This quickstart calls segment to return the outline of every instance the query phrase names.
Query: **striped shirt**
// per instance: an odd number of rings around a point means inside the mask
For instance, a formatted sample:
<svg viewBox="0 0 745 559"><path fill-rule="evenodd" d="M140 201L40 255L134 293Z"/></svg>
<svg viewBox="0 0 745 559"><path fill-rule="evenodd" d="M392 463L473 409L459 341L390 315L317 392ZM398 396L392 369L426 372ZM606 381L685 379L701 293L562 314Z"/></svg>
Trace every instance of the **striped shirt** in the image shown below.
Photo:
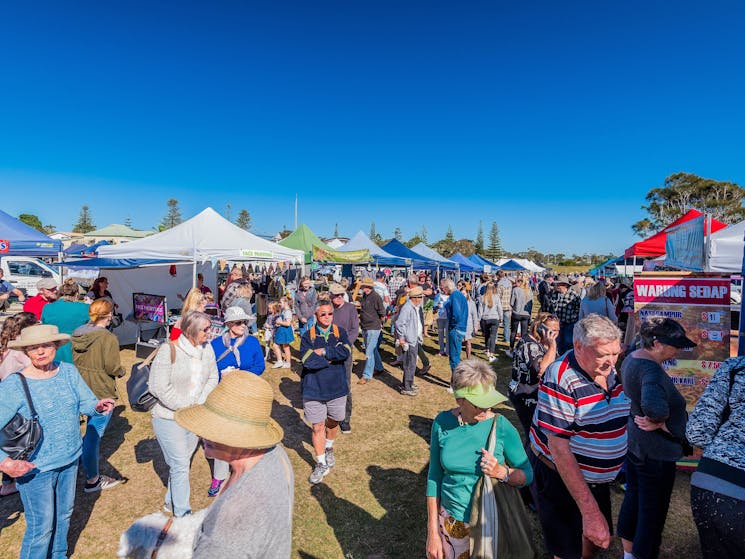
<svg viewBox="0 0 745 559"><path fill-rule="evenodd" d="M574 351L570 351L558 360L551 364L544 375L538 393L538 403L530 433L530 440L533 450L551 460L551 454L548 447L548 435L570 439L570 448L576 459L586 483L607 483L614 480L624 461L627 450L627 426L630 404L624 393L616 372L612 372L607 378L608 387L607 391L595 383L587 373L581 369L574 355Z"/></svg>

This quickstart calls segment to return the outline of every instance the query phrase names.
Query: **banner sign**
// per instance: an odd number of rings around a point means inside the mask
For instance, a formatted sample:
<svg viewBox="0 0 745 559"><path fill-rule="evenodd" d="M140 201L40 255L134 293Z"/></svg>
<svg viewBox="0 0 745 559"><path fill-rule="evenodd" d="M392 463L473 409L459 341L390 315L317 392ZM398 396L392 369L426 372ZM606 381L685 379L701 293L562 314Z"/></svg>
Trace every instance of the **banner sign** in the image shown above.
<svg viewBox="0 0 745 559"><path fill-rule="evenodd" d="M342 252L342 251L327 250L314 245L312 248L312 260L337 263L351 263L370 262L370 253L368 249Z"/></svg>
<svg viewBox="0 0 745 559"><path fill-rule="evenodd" d="M133 312L135 320L139 320L163 323L165 324L166 320L166 296L138 293L133 293Z"/></svg>
<svg viewBox="0 0 745 559"><path fill-rule="evenodd" d="M703 271L705 264L705 254L704 241L705 217L701 216L681 224L667 232L665 265L692 271Z"/></svg>
<svg viewBox="0 0 745 559"><path fill-rule="evenodd" d="M684 277L678 278L645 276L634 278L634 299L636 326L637 333L641 320L654 316L661 316L674 319L684 327L687 336L698 345L693 348L679 351L674 358L664 363L663 366L686 400L688 412L692 410L714 372L730 355L730 279L719 277Z"/></svg>
<svg viewBox="0 0 745 559"><path fill-rule="evenodd" d="M274 259L274 253L271 251L267 251L247 249L241 249L240 252L241 257L246 258L269 259Z"/></svg>

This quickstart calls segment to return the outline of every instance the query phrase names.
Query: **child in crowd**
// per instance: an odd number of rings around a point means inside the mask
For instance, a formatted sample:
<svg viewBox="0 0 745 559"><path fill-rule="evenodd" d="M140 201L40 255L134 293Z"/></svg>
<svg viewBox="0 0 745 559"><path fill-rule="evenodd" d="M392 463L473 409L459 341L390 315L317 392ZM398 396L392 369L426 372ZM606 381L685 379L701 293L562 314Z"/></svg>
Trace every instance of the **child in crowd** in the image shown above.
<svg viewBox="0 0 745 559"><path fill-rule="evenodd" d="M271 349L273 345L274 334L276 329L276 320L280 316L282 309L279 302L272 302L267 305L268 314L264 326L263 339L265 343L265 360L269 359Z"/></svg>
<svg viewBox="0 0 745 559"><path fill-rule="evenodd" d="M275 320L274 341L273 347L277 361L271 368L289 368L291 364L290 343L294 342L294 332L292 324L293 320L293 315L291 307L291 303L287 297L280 297L281 312Z"/></svg>

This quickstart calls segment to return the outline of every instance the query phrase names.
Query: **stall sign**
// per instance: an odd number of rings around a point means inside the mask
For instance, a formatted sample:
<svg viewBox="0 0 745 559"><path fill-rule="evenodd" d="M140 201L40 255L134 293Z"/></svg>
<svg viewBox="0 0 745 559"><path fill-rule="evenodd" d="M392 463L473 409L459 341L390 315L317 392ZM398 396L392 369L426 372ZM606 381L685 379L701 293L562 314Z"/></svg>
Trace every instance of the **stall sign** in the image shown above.
<svg viewBox="0 0 745 559"><path fill-rule="evenodd" d="M273 259L275 254L271 251L267 251L248 249L241 249L240 252L241 257L248 258L252 258Z"/></svg>

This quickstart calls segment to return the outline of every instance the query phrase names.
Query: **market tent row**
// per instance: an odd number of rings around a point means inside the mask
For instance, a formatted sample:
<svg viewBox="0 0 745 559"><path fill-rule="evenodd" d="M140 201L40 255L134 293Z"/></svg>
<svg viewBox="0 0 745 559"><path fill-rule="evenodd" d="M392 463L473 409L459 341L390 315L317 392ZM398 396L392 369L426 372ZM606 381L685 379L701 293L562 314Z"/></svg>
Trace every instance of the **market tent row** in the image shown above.
<svg viewBox="0 0 745 559"><path fill-rule="evenodd" d="M0 255L33 256L56 257L62 252L62 241L52 239L41 232L0 210Z"/></svg>
<svg viewBox="0 0 745 559"><path fill-rule="evenodd" d="M407 267L411 265L411 260L393 255L384 250L375 243L363 232L361 230L339 249L340 252L347 252L365 250L369 251L371 261L379 266Z"/></svg>
<svg viewBox="0 0 745 559"><path fill-rule="evenodd" d="M544 271L547 269L540 266L534 262L528 259L520 258L513 258L509 259L517 263L522 266L527 270L533 272L539 273Z"/></svg>
<svg viewBox="0 0 745 559"><path fill-rule="evenodd" d="M103 246L99 250L99 258L66 261L65 266L100 268L109 280L109 289L125 319L133 313L132 293L142 292L166 297L170 308L181 307L180 295L184 296L193 285L195 273L204 273L205 283L216 294L217 272L229 262L278 262L280 266L302 263L304 255L301 251L285 247L258 237L238 227L210 208L206 208L194 217L170 229L142 239L118 245ZM137 325L130 321L126 321L115 332L121 344L132 344L137 338Z"/></svg>
<svg viewBox="0 0 745 559"><path fill-rule="evenodd" d="M467 258L462 253L458 252L451 256L450 259L451 260L459 265L460 272L483 272L483 266L480 266L474 263Z"/></svg>
<svg viewBox="0 0 745 559"><path fill-rule="evenodd" d="M439 264L436 260L427 258L415 252L407 247L395 238L380 247L390 254L403 258L410 259L412 268L419 270L425 269L428 270L434 270L438 268Z"/></svg>
<svg viewBox="0 0 745 559"><path fill-rule="evenodd" d="M460 268L459 264L440 255L439 253L422 242L421 242L411 248L414 252L430 260L436 261L439 265L441 269L448 270L456 270Z"/></svg>
<svg viewBox="0 0 745 559"><path fill-rule="evenodd" d="M488 270L491 272L496 271L499 267L498 265L475 253L468 257L468 260L477 266L481 267L484 271Z"/></svg>

